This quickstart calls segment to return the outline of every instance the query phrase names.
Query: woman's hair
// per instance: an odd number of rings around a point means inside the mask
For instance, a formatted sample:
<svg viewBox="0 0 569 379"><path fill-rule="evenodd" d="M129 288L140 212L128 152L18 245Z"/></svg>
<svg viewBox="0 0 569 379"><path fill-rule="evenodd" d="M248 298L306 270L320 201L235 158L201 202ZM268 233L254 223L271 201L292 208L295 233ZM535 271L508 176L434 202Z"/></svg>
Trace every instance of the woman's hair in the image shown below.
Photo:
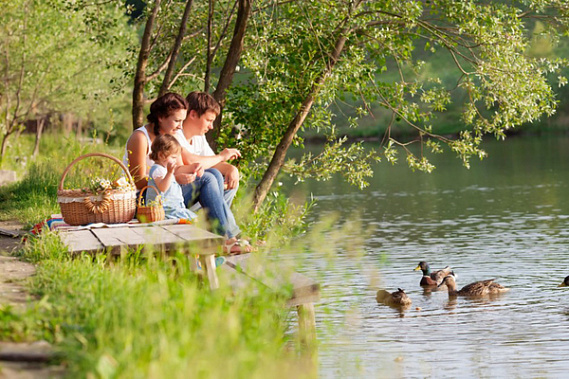
<svg viewBox="0 0 569 379"><path fill-rule="evenodd" d="M159 123L159 118L166 118L170 116L174 111L181 109L188 110L188 103L181 95L174 93L167 93L160 97L153 102L150 107L150 112L147 117L148 121L153 124L154 128L153 131L156 136L160 134L159 132L160 128Z"/></svg>
<svg viewBox="0 0 569 379"><path fill-rule="evenodd" d="M181 146L177 140L173 135L165 134L163 135L157 135L154 141L151 146L151 152L149 156L153 161L157 161L159 158L158 154L161 153L167 157L173 154L181 152Z"/></svg>
<svg viewBox="0 0 569 379"><path fill-rule="evenodd" d="M205 112L209 111L213 111L217 116L220 112L220 107L218 102L209 94L205 92L194 91L187 95L186 100L188 104L188 113L192 110L196 111L200 118Z"/></svg>

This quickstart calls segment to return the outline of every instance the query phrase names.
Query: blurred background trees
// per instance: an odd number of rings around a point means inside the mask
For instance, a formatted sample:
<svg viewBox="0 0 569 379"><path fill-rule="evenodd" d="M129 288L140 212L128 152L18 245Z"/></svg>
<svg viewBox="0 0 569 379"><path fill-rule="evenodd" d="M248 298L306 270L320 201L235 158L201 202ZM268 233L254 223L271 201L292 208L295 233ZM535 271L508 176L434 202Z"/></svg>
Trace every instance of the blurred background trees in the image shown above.
<svg viewBox="0 0 569 379"><path fill-rule="evenodd" d="M445 148L453 150L468 168L470 157L485 157L481 144L485 135L502 138L514 130L539 131L565 127L566 42L568 7L562 0L486 1L332 1L190 0L118 1L52 0L47 2L12 1L2 19L2 112L3 141L20 130L26 121L41 119L40 115L73 112L88 130L122 146L133 128L143 124L147 105L163 92L172 91L184 94L197 89L211 92L224 107L211 138L214 145L239 147L244 154L239 167L249 178L259 180L253 201L258 207L277 176L283 170L301 181L310 176L324 180L339 172L349 182L360 187L366 186L373 161L384 158L394 164L401 154L413 170L432 171L429 156ZM306 138L322 141L321 153L292 160L286 158L289 147L303 147ZM374 137L382 141L376 149L365 149L352 139L358 137ZM560 116L551 120L557 109Z"/></svg>

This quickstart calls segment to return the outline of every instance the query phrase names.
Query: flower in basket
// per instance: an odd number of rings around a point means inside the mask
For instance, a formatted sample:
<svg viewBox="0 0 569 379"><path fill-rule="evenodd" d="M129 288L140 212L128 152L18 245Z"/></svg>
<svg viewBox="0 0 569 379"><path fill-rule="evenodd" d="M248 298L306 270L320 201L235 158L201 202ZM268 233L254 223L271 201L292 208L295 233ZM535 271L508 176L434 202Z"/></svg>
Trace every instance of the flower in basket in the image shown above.
<svg viewBox="0 0 569 379"><path fill-rule="evenodd" d="M104 192L110 190L116 190L114 189L125 191L129 191L134 190L134 186L130 183L128 181L124 176L116 180L111 182L109 179L97 177L98 178L91 179L89 187L87 190L93 193L99 193Z"/></svg>
<svg viewBox="0 0 569 379"><path fill-rule="evenodd" d="M112 183L112 188L114 189L118 189L126 191L130 190L134 190L134 188L132 184L128 182L128 181L125 177L121 177L113 182Z"/></svg>
<svg viewBox="0 0 569 379"><path fill-rule="evenodd" d="M98 177L97 178L91 179L89 189L94 193L96 193L103 192L112 188L110 180Z"/></svg>

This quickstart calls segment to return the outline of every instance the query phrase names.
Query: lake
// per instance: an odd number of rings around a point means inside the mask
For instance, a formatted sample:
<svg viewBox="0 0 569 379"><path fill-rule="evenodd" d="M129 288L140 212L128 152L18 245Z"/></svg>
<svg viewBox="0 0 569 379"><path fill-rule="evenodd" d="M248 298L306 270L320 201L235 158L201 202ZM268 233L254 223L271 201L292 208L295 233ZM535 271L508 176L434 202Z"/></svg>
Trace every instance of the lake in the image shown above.
<svg viewBox="0 0 569 379"><path fill-rule="evenodd" d="M359 219L365 236L363 256L356 256L346 248L338 247L330 259L329 252L313 251L307 254L304 271L318 279L322 286L322 299L316 306L319 341L319 375L324 378L459 377L537 377L550 378L565 377L569 371L569 288L557 288L569 271L569 137L514 137L503 142L487 141L484 147L490 156L482 161L475 159L469 171L450 153L433 157L437 169L431 174L413 172L406 166L404 156L400 156L401 163L393 166L386 162L377 164L370 186L362 191L337 179L327 182L310 181L293 186L285 182L287 190L305 196L314 195L318 203L310 215L312 222L327 220L335 212L342 220ZM457 284L459 288L474 281L493 278L511 291L491 301L461 298L451 302L446 292L424 292L419 285L421 274L413 270L422 259L428 262L434 270L450 265L458 275ZM399 287L405 290L414 303L410 309L401 311L377 303L374 296L379 287L393 292ZM361 237L360 233L345 233L340 240L356 245ZM338 239L337 233L328 231L323 240ZM378 144L369 143L369 148L377 148Z"/></svg>

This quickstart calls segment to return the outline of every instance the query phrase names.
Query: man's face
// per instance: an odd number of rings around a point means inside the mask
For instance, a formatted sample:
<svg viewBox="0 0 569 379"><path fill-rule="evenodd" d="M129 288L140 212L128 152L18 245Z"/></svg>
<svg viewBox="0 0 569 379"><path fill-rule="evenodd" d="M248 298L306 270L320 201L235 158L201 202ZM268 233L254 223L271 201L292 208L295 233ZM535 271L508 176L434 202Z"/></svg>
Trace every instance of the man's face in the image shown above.
<svg viewBox="0 0 569 379"><path fill-rule="evenodd" d="M205 112L202 116L198 118L197 123L199 125L199 129L200 135L205 135L209 130L213 129L213 122L215 121L216 117L216 113L210 110Z"/></svg>

